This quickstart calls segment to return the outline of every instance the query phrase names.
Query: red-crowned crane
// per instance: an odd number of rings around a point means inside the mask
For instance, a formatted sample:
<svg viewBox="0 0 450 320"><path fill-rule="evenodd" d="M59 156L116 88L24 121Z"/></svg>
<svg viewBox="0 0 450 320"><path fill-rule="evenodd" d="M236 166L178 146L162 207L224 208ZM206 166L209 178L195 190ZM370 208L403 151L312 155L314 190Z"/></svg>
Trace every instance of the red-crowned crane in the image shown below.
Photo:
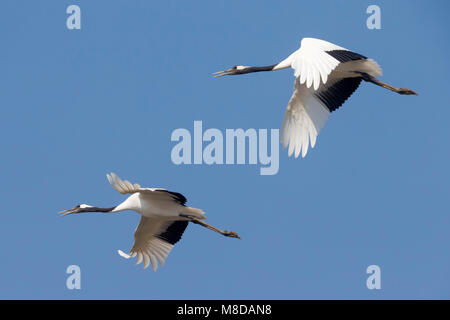
<svg viewBox="0 0 450 320"><path fill-rule="evenodd" d="M414 91L404 88L397 88L380 81L375 77L382 75L382 70L375 61L364 56L326 41L312 38L303 38L300 48L284 60L274 65L258 67L237 65L229 69L214 73L216 77L228 75L237 75L265 71L273 71L293 67L295 78L294 92L288 104L281 130L281 142L284 148L288 147L288 155L290 156L294 153L297 159L301 150L302 158L306 156L309 145L315 146L317 136L327 120L330 113L339 108L359 86L362 80L369 82L403 95L417 95Z"/></svg>
<svg viewBox="0 0 450 320"><path fill-rule="evenodd" d="M92 206L85 204L81 204L71 209L61 211L61 216L80 213L91 212L97 212L112 213L127 210L133 210L141 215L140 222L134 234L134 244L131 249L130 254L125 253L120 250L117 251L122 257L129 258L137 256L137 264L144 262L144 268L147 268L151 262L154 271L157 271L158 263L162 266L173 247L181 238L189 222L195 223L210 229L228 237L240 238L235 232L221 230L208 224L203 221L205 219L204 212L200 209L188 207L185 204L187 200L182 194L159 188L142 188L137 184L133 184L125 180L121 180L116 174L112 173L107 175L108 180L115 189L122 194L131 194L127 199L117 206L108 208L101 208Z"/></svg>

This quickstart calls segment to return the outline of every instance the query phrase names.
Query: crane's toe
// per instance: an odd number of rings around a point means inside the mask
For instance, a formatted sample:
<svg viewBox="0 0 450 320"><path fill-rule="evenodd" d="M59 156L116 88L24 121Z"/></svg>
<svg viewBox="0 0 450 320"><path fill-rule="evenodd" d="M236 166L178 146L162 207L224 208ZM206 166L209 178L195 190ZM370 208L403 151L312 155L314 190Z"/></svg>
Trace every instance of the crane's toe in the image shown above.
<svg viewBox="0 0 450 320"><path fill-rule="evenodd" d="M224 236L236 238L241 239L238 235L237 233L230 231L225 230L223 233Z"/></svg>
<svg viewBox="0 0 450 320"><path fill-rule="evenodd" d="M399 94L408 95L418 95L417 93L410 89L406 88L399 88L398 94L399 92Z"/></svg>

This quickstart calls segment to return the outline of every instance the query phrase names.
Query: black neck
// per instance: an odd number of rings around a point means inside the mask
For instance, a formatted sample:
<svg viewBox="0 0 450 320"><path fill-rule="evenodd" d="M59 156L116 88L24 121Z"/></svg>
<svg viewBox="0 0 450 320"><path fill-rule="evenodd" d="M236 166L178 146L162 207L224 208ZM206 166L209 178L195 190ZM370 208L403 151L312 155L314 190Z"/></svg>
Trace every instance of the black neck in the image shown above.
<svg viewBox="0 0 450 320"><path fill-rule="evenodd" d="M79 212L110 212L116 208L117 207L106 208L90 207L86 207L88 208L84 208Z"/></svg>
<svg viewBox="0 0 450 320"><path fill-rule="evenodd" d="M258 72L265 71L272 71L276 64L275 65L265 66L254 67L256 66L249 67L241 70L239 70L238 74L242 74Z"/></svg>

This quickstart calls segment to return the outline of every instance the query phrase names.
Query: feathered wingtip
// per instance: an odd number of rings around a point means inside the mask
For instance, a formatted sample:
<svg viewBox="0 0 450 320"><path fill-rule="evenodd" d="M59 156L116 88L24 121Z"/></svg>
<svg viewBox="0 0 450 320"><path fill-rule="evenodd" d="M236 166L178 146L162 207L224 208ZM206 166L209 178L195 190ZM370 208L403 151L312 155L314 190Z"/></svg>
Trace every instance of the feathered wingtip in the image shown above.
<svg viewBox="0 0 450 320"><path fill-rule="evenodd" d="M133 256L126 253L119 249L118 251L117 249L118 254L123 257L123 258L128 259L132 258Z"/></svg>
<svg viewBox="0 0 450 320"><path fill-rule="evenodd" d="M138 252L140 253L133 252L131 255L126 253L119 249L120 250L117 250L118 254L124 258L127 259L133 258L137 256L137 259L136 264L140 264L143 260L144 262L144 269L145 269L151 264L153 271L156 272L158 267L158 265L154 257L144 253ZM160 259L162 260L159 260L161 266L165 265L164 264L164 259Z"/></svg>
<svg viewBox="0 0 450 320"><path fill-rule="evenodd" d="M132 193L138 191L136 190L140 189L140 185L136 183L134 184L133 184L126 180L122 180L114 173L109 173L111 174L107 174L107 178L110 183L116 190L122 194Z"/></svg>

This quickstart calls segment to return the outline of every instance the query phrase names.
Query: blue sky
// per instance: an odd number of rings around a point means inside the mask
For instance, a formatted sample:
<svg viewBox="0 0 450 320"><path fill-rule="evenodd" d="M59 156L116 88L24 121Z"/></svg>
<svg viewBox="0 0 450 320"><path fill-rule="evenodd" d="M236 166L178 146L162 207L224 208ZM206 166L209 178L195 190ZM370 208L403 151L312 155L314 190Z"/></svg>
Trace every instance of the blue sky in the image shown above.
<svg viewBox="0 0 450 320"><path fill-rule="evenodd" d="M450 195L449 100L449 3L445 1L211 1L8 1L2 1L0 13L1 29L0 123L2 218L0 226L0 298L57 299L387 299L450 298L450 215L448 201ZM279 129L293 86L293 70L216 79L210 73L238 64L265 65L276 63L298 48L302 37L322 38L375 59L384 70L383 81L417 91L419 96L401 96L366 83L331 117L320 134L315 148L303 159L288 158L286 150L280 150L280 170L275 176L261 176L257 165L174 165L171 160L171 132L179 127L193 130L194 119L203 121L203 128ZM59 218L56 213L80 203L109 207L125 199L105 179L108 171L145 186L162 187L185 194L189 205L203 209L212 225L239 232L243 240L229 239L192 224L167 259L166 265L154 273L117 256L116 249L130 249L139 216L131 211L114 214L89 214ZM66 8L73 3L81 7L82 30L66 29ZM66 267L73 264L81 266L81 290L66 289ZM366 267L377 264L381 269L381 290L366 289ZM382 30L368 30L366 8L371 4L380 5Z"/></svg>

